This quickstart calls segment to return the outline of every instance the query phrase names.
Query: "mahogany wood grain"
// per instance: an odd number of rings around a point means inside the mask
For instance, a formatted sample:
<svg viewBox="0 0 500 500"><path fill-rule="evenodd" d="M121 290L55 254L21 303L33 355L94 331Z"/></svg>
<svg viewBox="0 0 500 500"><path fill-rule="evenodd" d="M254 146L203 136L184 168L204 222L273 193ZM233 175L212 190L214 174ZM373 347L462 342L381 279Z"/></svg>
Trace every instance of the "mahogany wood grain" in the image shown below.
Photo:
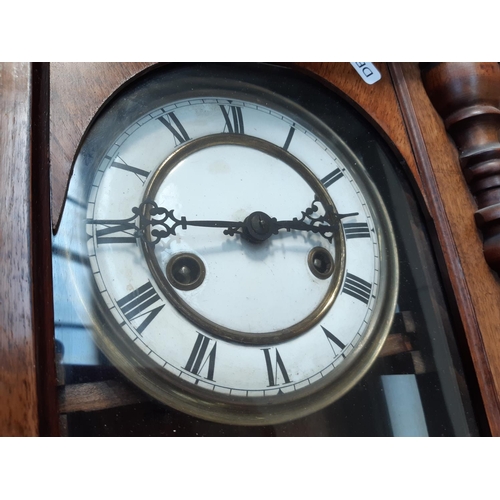
<svg viewBox="0 0 500 500"><path fill-rule="evenodd" d="M487 262L495 271L500 272L500 144L499 140L500 122L500 68L498 63L441 63L424 67L422 72L423 82L430 99L444 121L445 126L456 144L463 172L470 189L475 197L478 207L475 216L477 226L481 229L484 239L484 254Z"/></svg>
<svg viewBox="0 0 500 500"><path fill-rule="evenodd" d="M483 259L482 243L474 222L475 205L461 171L457 152L448 137L442 121L430 101L423 86L418 65L411 63L390 65L408 126L422 182L423 193L436 230L443 253L453 293L455 297L479 384L492 435L500 436L500 343L498 339L498 326L500 322L500 284Z"/></svg>
<svg viewBox="0 0 500 500"><path fill-rule="evenodd" d="M55 230L60 219L68 186L69 178L78 147L85 132L100 108L125 82L152 65L152 63L52 63L50 67L50 141L51 169L52 225Z"/></svg>
<svg viewBox="0 0 500 500"><path fill-rule="evenodd" d="M405 160L423 197L436 228L450 280L477 374L492 433L500 436L500 345L495 339L500 319L500 286L482 258L482 244L474 223L474 202L461 173L457 152L450 143L442 122L427 96L416 64L393 65L390 72L386 64L375 63L383 78L372 86L367 85L348 63L297 63L297 66L331 83L347 96L377 127ZM52 225L56 226L60 217L71 169L80 141L97 111L127 80L150 67L151 63L103 64L51 64L51 146Z"/></svg>
<svg viewBox="0 0 500 500"><path fill-rule="evenodd" d="M59 410L61 414L82 411L88 412L124 406L149 400L145 395L128 384L112 380L99 382L69 385L60 387L59 394Z"/></svg>
<svg viewBox="0 0 500 500"><path fill-rule="evenodd" d="M409 338L404 334L389 334L379 354L379 357L386 357L412 351L413 347L411 342Z"/></svg>
<svg viewBox="0 0 500 500"><path fill-rule="evenodd" d="M382 76L379 81L371 85L365 83L355 70L350 63L297 63L296 65L311 72L332 84L343 93L347 100L353 103L357 109L371 121L392 147L397 156L403 156L415 180L417 187L421 188L420 179L403 119L388 68L386 63L374 63Z"/></svg>
<svg viewBox="0 0 500 500"><path fill-rule="evenodd" d="M105 381L65 385L61 385L58 389L59 413L62 415L79 411L89 412L125 406L150 400L150 398L139 390L135 388L130 384L114 380L109 380ZM412 352L419 359L407 335L398 333L394 333L389 335L378 357L385 357L399 354ZM417 367L421 365L417 362Z"/></svg>
<svg viewBox="0 0 500 500"><path fill-rule="evenodd" d="M102 106L126 81L153 66L153 63L52 63L51 68L51 124L50 145L51 155L52 225L56 230L61 215L72 167L80 141L95 115ZM370 86L363 81L349 63L297 63L292 65L303 69L332 84L366 116L370 119L393 146L396 153L401 154L411 170L418 186L421 186L417 170L386 64L376 63L382 74L382 80Z"/></svg>
<svg viewBox="0 0 500 500"><path fill-rule="evenodd" d="M35 364L35 341L33 331L32 302L32 274L30 254L30 149L31 71L29 63L0 63L0 213L1 217L0 238L0 436L34 436L38 434L38 415Z"/></svg>

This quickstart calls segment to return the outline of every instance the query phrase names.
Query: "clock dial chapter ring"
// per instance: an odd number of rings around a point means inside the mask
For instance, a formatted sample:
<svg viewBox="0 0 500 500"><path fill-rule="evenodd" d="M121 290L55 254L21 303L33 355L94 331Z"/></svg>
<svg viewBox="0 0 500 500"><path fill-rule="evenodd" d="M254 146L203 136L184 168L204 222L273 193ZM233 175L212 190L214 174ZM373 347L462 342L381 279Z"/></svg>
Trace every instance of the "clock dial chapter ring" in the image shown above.
<svg viewBox="0 0 500 500"><path fill-rule="evenodd" d="M88 304L97 343L116 368L157 400L196 417L229 424L260 425L290 421L325 407L347 392L369 370L389 330L397 294L397 259L394 235L382 200L359 159L326 120L285 88L273 89L267 73L258 85L230 73L211 82L205 70L183 80L184 68L172 69L123 92L95 124L84 143L75 171L85 178L85 196L88 202L83 248L90 256L93 301ZM317 215L328 221L331 240L310 230ZM333 117L335 108L321 104Z"/></svg>
<svg viewBox="0 0 500 500"><path fill-rule="evenodd" d="M313 311L297 323L277 331L257 332L244 331L219 324L201 314L177 293L175 284L171 283L158 259L154 245L141 239L140 244L146 261L154 280L165 296L180 313L195 325L217 337L233 342L250 345L271 345L292 339L311 329L326 315L338 296L345 273L346 251L345 237L341 225L336 217L337 211L328 191L307 166L285 150L260 138L245 135L224 133L211 135L192 140L184 144L168 157L153 174L145 189L143 196L142 215L144 219L150 220L148 213L151 206L148 202L155 201L159 191L169 180L169 174L185 160L189 161L191 156L213 148L226 146L250 149L271 157L289 167L305 181L311 189L311 202L320 203L325 210L325 217L331 226L335 228L330 237L334 252L334 257L330 257L331 263L331 272L319 279L329 279L329 283L325 294ZM240 238L240 245L265 245L266 241L274 237L265 226L264 230L255 226L258 219L263 226L271 217L258 211L248 214L245 222L257 229L255 236L249 235L244 232L234 235L236 231L229 230L227 238ZM150 226L146 230L150 239L154 240L151 234L154 230ZM194 231L188 227L178 231ZM203 254L196 257L202 262ZM211 231L223 231L220 227ZM303 265L308 265L306 256ZM322 253L329 253L326 248ZM262 233L261 241L257 241Z"/></svg>

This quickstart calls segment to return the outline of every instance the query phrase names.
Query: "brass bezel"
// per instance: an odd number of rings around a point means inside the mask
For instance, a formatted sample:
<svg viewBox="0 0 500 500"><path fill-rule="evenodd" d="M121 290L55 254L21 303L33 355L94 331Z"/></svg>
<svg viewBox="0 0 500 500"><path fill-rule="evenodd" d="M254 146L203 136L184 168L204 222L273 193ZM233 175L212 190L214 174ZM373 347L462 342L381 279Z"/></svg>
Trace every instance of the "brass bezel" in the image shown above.
<svg viewBox="0 0 500 500"><path fill-rule="evenodd" d="M152 276L169 302L187 319L205 331L215 336L230 341L250 345L271 345L292 339L309 330L321 320L331 307L340 290L345 270L346 253L344 231L338 230L333 237L337 265L333 272L327 292L317 307L303 320L285 329L271 332L256 333L239 331L222 326L204 317L191 307L176 293L175 288L168 280L156 258L154 247L141 239L141 247ZM195 139L181 146L162 163L151 178L143 194L143 200L154 200L159 188L166 180L170 172L182 161L191 155L206 148L224 145L240 146L258 150L282 161L298 173L309 185L315 195L324 206L332 206L337 214L335 206L328 192L307 166L283 149L261 139L255 137L224 133ZM250 244L242 240L243 245ZM145 205L144 210L149 210ZM331 218L330 223L335 223Z"/></svg>
<svg viewBox="0 0 500 500"><path fill-rule="evenodd" d="M376 358L390 329L396 304L399 277L397 251L394 233L381 197L358 158L338 139L334 132L302 108L270 91L253 83L246 88L240 80L235 79L233 88L226 77L219 93L210 86L204 87L203 79L199 80L200 89L194 91L167 77L155 91L158 95L169 94L169 103L189 95L252 100L261 104L263 99L280 110L294 110L285 111L315 130L315 135L327 140L349 169L372 209L379 244L380 258L380 279L378 297L374 304L372 319L362 339L344 362L317 383L291 393L282 394L278 398L264 397L242 399L203 390L169 373L153 361L126 336L109 312L90 273L89 278L93 292L93 302L83 302L93 323L92 332L97 345L120 371L139 387L158 400L179 410L198 417L225 424L252 425L271 425L303 417L323 408L340 398L364 376ZM135 115L141 115L148 106L148 84L136 89L132 85L131 90L124 89L122 94L117 96L109 113L102 113L83 142L75 166L75 173L81 172L81 189L88 190L91 183L92 167L96 169L105 153L111 130L118 126L114 117L119 116L121 106L130 111L135 105ZM86 233L75 223L67 245L80 238L81 250L86 253ZM77 290L79 277L72 275ZM95 157L95 150L102 150L101 156ZM135 98L127 100L127 93L132 93Z"/></svg>

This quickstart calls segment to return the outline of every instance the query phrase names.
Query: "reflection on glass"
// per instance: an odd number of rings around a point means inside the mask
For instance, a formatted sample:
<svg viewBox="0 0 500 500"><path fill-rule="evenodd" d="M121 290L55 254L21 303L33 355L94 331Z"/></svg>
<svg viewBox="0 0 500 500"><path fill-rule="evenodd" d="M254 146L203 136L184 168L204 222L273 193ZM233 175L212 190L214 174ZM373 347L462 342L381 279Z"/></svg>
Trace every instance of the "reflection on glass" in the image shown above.
<svg viewBox="0 0 500 500"><path fill-rule="evenodd" d="M137 112L135 101L121 100L119 133L112 142L101 144L108 115L97 121L76 163L59 232L54 238L53 257L56 339L60 348L58 374L63 395L62 420L68 435L188 435L455 436L478 434L438 274L423 222L410 187L387 146L353 110L313 82L298 76L300 84L311 90L308 95L324 92L317 102L307 103L309 113L317 114L325 124L290 133L296 123L275 111L280 128L258 115L266 108L255 106L247 116L235 104L182 101L185 111L157 108L146 117ZM236 308L268 274L252 281L252 275L277 261L273 269L278 273L282 248L288 248L287 256L299 270L301 251L306 257L313 246L327 251L345 282L346 293L363 305L371 301L380 268L375 268L369 283L352 273L352 252L347 251L347 269L342 262L345 242L328 244L320 235L284 233L272 238L264 260L262 247L244 247L240 241L210 227L186 230L187 238L169 235L149 254L156 264L147 266L140 259L150 251L143 241L135 245L137 227L124 222L150 185L150 172L145 170L140 144L148 145L146 157L155 159L151 175L157 175L168 162L156 145L167 129L172 135L173 149L194 139L189 120L213 134L209 120L201 121L212 113L220 119L222 130L229 125L240 130L271 130L265 140L278 142L284 132L285 160L293 153L303 162L332 162L356 164L351 182L361 194L350 202L346 188L334 200L355 206L354 214L367 213L370 223L346 218L342 225L348 240L376 246L389 226L372 223L378 212L364 207L378 192L387 209L397 242L400 277L397 305L389 335L371 368L343 397L321 409L272 425L248 426L235 419L235 425L213 422L174 409L137 388L129 379L149 378L161 385L169 378L152 378L150 373L166 367L141 334L170 307L178 317L188 316L193 341L188 347L192 355L175 369L192 373L191 388L184 386L193 399L203 384L217 386L214 376L216 353L246 337L233 334L250 320ZM317 186L297 174L301 167L287 168L275 158L260 162L258 179L250 176L252 153L241 154L241 142L230 145L231 152L248 163L236 176L270 202L261 209L285 219L311 205L311 184L327 206L336 170L330 165L328 176L318 174ZM162 205L192 219L244 220L244 213L233 213L224 202L217 203L206 193L215 176L228 176L227 167L210 153L207 157L214 169L198 169L196 156L188 157L202 182L191 181L192 171L176 167L151 191L161 199ZM171 290L157 275L167 270L172 251L190 244L187 255L205 247L210 242L207 260L214 263L204 279L204 288ZM267 368L264 391L290 398L292 382L275 342L255 346ZM295 326L286 308L273 308L256 292L253 311L267 308L260 321L252 326L258 334ZM297 299L296 315L309 315L333 289L330 274L314 289L305 257L302 288L312 287L305 300ZM155 332L168 358L181 341L159 323ZM108 360L96 346L96 340L105 352L131 340L119 337L129 331L144 353L135 355L131 349L121 349ZM215 274L248 282L250 287L218 294ZM130 270L141 266L144 279L125 293L111 290L126 280ZM250 201L252 196L219 185L212 194L217 200L230 199ZM284 273L283 279L266 282L276 296L293 287L294 275ZM278 69L273 80L266 70L264 84L286 96L288 91ZM277 203L274 188L289 174L295 197L280 189ZM278 346L283 354L287 343L303 341L305 333L300 328ZM346 345L322 324L327 340L338 349ZM340 129L347 120L352 125L339 139L323 131ZM358 258L362 266L379 258L372 249ZM232 249L224 267L217 258L218 247ZM204 335L201 327L215 323L220 327L213 338ZM322 357L304 344L299 357ZM95 257L99 244L111 246L105 257ZM137 132L137 147L128 149L127 137ZM242 255L256 267L235 265ZM257 182L262 175L272 179L264 187ZM156 357L153 364L145 366L143 356ZM292 139L304 141L300 149L294 150ZM354 312L342 320L347 324L356 320ZM112 195L118 186L126 194L121 197ZM370 226L381 231L377 236L370 236ZM325 112L327 100L336 112ZM232 122L226 112L237 109ZM316 150L323 139L328 148ZM196 308L202 312L196 317L189 312ZM283 391L273 386L281 379ZM227 399L244 396L236 392ZM311 135L315 146L307 145ZM201 289L211 290L204 297ZM128 181L120 185L123 174ZM244 361L237 355L234 363Z"/></svg>

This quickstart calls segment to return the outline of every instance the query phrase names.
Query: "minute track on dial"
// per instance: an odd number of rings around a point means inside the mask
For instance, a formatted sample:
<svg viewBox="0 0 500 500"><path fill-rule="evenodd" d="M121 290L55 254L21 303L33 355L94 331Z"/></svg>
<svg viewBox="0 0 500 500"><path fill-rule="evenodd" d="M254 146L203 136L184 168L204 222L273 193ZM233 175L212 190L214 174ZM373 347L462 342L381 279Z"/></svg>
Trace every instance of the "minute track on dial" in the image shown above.
<svg viewBox="0 0 500 500"><path fill-rule="evenodd" d="M109 233L121 231L131 231L129 238L114 238L118 242L128 241L132 238L139 238L149 245L155 245L162 239L175 235L178 227L185 230L189 227L224 228L224 234L231 236L238 234L244 239L253 243L261 243L284 229L288 232L293 230L310 232L319 234L331 243L333 239L334 232L339 229L341 220L345 218L359 215L356 213L339 214L335 212L333 206L327 205L325 215L312 216L318 209L316 199L309 208L302 212L302 217L290 220L280 221L260 211L253 212L243 221L188 220L183 216L179 219L173 215L173 210L158 206L156 202L150 200L146 200L138 206L131 209L134 215L126 219L88 219L86 223L107 226L107 230L98 231ZM147 237L147 230L151 227L151 236L156 239L150 241ZM111 242L113 238L108 238L105 242ZM163 229L156 229L159 225ZM137 218L139 223L135 223Z"/></svg>

